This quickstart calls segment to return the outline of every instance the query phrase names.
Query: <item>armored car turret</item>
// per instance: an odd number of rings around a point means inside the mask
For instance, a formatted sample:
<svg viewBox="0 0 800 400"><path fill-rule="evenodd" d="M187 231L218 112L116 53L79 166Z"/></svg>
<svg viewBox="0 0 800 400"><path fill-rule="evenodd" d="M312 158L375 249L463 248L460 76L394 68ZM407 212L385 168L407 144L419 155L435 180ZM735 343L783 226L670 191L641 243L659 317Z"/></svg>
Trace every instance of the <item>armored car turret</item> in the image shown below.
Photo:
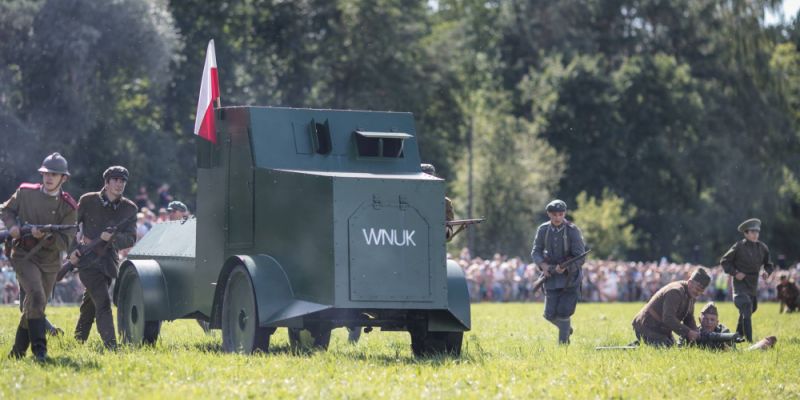
<svg viewBox="0 0 800 400"><path fill-rule="evenodd" d="M189 318L209 321L211 328L222 329L223 349L230 352L268 351L271 335L280 327L288 328L291 343L298 346L303 337L312 339L316 348L327 348L331 330L338 327L369 327L410 332L413 353L460 352L463 332L470 329L470 309L465 277L456 262L446 260L445 243L444 181L421 172L417 139L412 115L408 113L298 109L269 107L229 107L216 110L218 143L198 141L197 202L196 219L158 224L139 241L121 267L115 291L119 328L124 341L153 343L158 338L161 321Z"/></svg>

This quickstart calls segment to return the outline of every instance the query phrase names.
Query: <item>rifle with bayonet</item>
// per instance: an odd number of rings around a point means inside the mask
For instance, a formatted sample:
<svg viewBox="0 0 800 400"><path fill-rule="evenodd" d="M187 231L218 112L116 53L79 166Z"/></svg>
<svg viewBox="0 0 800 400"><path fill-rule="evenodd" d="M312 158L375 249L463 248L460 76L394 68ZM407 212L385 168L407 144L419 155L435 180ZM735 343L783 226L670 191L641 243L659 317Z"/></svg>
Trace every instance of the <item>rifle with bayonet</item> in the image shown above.
<svg viewBox="0 0 800 400"><path fill-rule="evenodd" d="M80 255L78 265L73 265L69 259L63 263L56 276L56 282L60 281L71 271L76 268L84 268L89 266L104 256L109 246L111 238L108 242L99 237L87 243L78 246L77 250ZM136 214L134 214L115 225L108 227L103 231L112 234L112 239L116 232L129 222L136 220ZM82 262L89 254L94 254L95 257L89 262Z"/></svg>
<svg viewBox="0 0 800 400"><path fill-rule="evenodd" d="M547 270L542 272L541 276L534 282L531 293L535 293L539 288L541 288L546 281L551 275L555 269L560 266L560 267L564 268L573 263L587 256L592 250L590 249L555 266L549 265Z"/></svg>
<svg viewBox="0 0 800 400"><path fill-rule="evenodd" d="M472 225L480 224L486 220L483 218L477 218L473 219L463 219L446 221L446 227L450 228L457 227L455 231L448 235L447 236L448 241L450 240L463 230Z"/></svg>
<svg viewBox="0 0 800 400"><path fill-rule="evenodd" d="M59 232L77 228L77 225L69 225L46 224L42 225L32 224L22 224L19 227L19 238L15 239L11 236L10 229L0 231L0 242L5 242L5 253L7 257L10 257L10 253L13 246L13 241L17 240L21 241L23 245L22 247L29 250L35 247L40 240L35 238L32 235L33 229L46 233Z"/></svg>

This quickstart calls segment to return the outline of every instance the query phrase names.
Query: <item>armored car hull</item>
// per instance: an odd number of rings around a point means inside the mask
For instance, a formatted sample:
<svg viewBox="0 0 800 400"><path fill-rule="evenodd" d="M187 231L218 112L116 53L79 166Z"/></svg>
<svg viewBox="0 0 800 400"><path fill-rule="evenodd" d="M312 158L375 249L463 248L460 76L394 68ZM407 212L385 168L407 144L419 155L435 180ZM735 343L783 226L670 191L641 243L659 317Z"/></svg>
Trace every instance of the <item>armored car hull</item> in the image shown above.
<svg viewBox="0 0 800 400"><path fill-rule="evenodd" d="M190 317L208 321L211 328L222 329L224 350L248 353L268 349L270 335L279 327L289 328L292 345L301 345L305 337L317 348L327 348L331 329L339 327L363 327L410 331L414 353L459 352L464 331L471 329L469 301L464 275L457 263L446 261L444 231L444 181L421 172L413 122L411 114L256 107L240 107L217 110L219 144L198 143L198 218L156 225L132 250L120 270L120 278L115 289L120 330L124 339L133 342L155 342L161 321Z"/></svg>

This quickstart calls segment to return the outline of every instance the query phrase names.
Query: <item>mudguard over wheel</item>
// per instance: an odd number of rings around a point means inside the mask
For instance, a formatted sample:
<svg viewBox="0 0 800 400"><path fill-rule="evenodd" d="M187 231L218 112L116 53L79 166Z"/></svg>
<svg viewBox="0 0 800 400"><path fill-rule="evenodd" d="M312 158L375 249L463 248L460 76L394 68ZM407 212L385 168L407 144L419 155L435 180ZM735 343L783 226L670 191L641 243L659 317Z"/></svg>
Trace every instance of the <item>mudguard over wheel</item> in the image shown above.
<svg viewBox="0 0 800 400"><path fill-rule="evenodd" d="M161 321L146 321L143 289L138 275L135 268L127 268L119 278L119 286L117 316L117 321L120 338L122 342L135 345L146 344L153 344L157 341L160 331L161 325Z"/></svg>
<svg viewBox="0 0 800 400"><path fill-rule="evenodd" d="M327 350L330 342L331 333L331 329L319 328L303 329L289 328L288 336L289 334L290 347L293 352L302 351L323 350Z"/></svg>
<svg viewBox="0 0 800 400"><path fill-rule="evenodd" d="M255 351L268 352L270 338L275 329L259 327L258 310L252 280L248 271L243 265L236 265L228 276L223 297L221 321L222 328L223 348L224 352L235 352L245 354L249 354Z"/></svg>
<svg viewBox="0 0 800 400"><path fill-rule="evenodd" d="M460 356L463 338L463 332L435 332L422 328L415 328L409 330L411 338L411 343L412 351L416 357L426 357L439 355Z"/></svg>

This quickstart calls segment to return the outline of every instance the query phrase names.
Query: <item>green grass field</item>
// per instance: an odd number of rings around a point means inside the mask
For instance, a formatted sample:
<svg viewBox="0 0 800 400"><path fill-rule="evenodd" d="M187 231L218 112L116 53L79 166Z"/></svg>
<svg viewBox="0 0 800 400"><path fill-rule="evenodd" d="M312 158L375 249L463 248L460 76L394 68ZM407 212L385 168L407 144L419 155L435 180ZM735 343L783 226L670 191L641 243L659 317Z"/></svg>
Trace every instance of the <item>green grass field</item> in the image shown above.
<svg viewBox="0 0 800 400"><path fill-rule="evenodd" d="M289 350L286 329L277 330L268 355L245 356L220 353L220 331L206 336L194 321L178 321L165 324L156 347L124 348L116 353L104 353L95 330L86 346L77 344L71 337L78 310L73 307L48 309L52 321L67 330L67 337L49 341L50 364L38 365L29 358L19 361L0 357L0 398L275 398L649 398L735 398L744 399L773 398L800 398L800 314L780 315L776 304L762 304L754 319L755 336L777 335L778 345L767 352L715 352L680 348L665 350L647 348L625 351L594 351L595 346L625 344L634 339L629 322L642 304L580 304L574 319L575 333L571 347L556 346L556 329L542 319L542 303L532 304L479 304L473 306L473 330L465 335L464 353L460 359L445 358L413 359L407 333L377 331L364 335L358 345L347 344L345 329L334 330L329 351L295 356ZM10 349L19 312L15 307L0 307L0 348L5 354ZM723 323L735 327L736 310L730 302L719 307Z"/></svg>

